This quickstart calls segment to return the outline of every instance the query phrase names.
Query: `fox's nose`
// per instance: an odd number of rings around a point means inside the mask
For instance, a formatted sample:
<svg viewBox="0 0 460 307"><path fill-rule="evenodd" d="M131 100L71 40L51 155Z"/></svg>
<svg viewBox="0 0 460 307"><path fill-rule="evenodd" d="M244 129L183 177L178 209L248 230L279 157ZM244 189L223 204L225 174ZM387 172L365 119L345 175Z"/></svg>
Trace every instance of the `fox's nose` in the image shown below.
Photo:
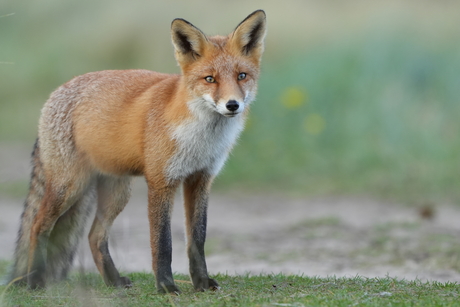
<svg viewBox="0 0 460 307"><path fill-rule="evenodd" d="M234 112L234 111L238 110L239 106L239 103L238 102L234 100L231 100L226 103L226 108L230 111Z"/></svg>

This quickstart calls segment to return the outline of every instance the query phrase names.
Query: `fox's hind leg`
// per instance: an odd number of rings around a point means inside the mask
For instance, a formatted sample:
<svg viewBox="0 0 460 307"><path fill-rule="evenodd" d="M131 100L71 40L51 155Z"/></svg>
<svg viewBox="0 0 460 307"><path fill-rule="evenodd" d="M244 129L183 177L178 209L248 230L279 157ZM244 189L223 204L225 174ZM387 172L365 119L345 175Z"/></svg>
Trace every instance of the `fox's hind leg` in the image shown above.
<svg viewBox="0 0 460 307"><path fill-rule="evenodd" d="M186 219L187 249L189 260L189 268L192 281L194 286L197 291L203 291L209 289L215 290L218 289L218 284L215 280L208 277L204 251L204 247L206 236L208 199L210 187L212 180L210 175L203 173L197 173L187 178L184 182L184 202Z"/></svg>
<svg viewBox="0 0 460 307"><path fill-rule="evenodd" d="M60 180L59 182L51 180L47 180L44 196L33 220L30 235L30 240L28 260L28 274L27 279L29 287L33 289L45 286L46 279L48 251L48 244L50 236L55 225L58 220L66 211L70 209L81 196L81 194L88 182L86 178L82 178L75 176L77 179L66 181ZM53 263L48 264L53 266Z"/></svg>
<svg viewBox="0 0 460 307"><path fill-rule="evenodd" d="M113 262L108 249L108 243L109 231L115 219L124 208L129 200L130 192L130 186L131 178L127 176L125 177L113 177L100 175L98 178L97 183L98 204L95 218L89 236L90 245L93 257L97 267L105 282L108 286L125 287L130 287L133 285L128 277L121 277Z"/></svg>
<svg viewBox="0 0 460 307"><path fill-rule="evenodd" d="M49 238L47 253L47 266L46 279L50 281L57 281L65 279L72 265L73 261L80 239L83 234L87 219L93 208L95 203L95 184L92 182L79 200L59 218L55 224Z"/></svg>

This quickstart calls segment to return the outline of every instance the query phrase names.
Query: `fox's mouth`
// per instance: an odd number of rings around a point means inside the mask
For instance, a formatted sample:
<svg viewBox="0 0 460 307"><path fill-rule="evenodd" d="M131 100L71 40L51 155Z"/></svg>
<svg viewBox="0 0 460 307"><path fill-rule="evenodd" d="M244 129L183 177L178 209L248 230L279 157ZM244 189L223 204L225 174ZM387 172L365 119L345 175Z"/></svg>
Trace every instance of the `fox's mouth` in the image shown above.
<svg viewBox="0 0 460 307"><path fill-rule="evenodd" d="M236 116L241 113L239 112L231 112L222 114L223 115L226 117L231 118Z"/></svg>

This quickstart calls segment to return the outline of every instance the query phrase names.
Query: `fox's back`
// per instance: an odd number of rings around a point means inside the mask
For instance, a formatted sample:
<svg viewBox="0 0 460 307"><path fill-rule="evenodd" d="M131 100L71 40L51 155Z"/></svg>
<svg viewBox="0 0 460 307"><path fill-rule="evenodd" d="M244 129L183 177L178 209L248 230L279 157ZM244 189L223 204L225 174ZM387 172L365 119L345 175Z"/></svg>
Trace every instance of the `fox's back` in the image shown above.
<svg viewBox="0 0 460 307"><path fill-rule="evenodd" d="M143 166L143 155L144 135L146 120L156 121L157 126L163 122L160 117L165 106L171 99L179 76L158 73L146 70L127 70L123 71L101 71L86 74L76 77L63 85L53 92L43 108L39 128L39 138L44 160L51 163L55 160L61 162L63 158L69 163L89 163L90 168L94 167L102 172L113 173L141 173Z"/></svg>

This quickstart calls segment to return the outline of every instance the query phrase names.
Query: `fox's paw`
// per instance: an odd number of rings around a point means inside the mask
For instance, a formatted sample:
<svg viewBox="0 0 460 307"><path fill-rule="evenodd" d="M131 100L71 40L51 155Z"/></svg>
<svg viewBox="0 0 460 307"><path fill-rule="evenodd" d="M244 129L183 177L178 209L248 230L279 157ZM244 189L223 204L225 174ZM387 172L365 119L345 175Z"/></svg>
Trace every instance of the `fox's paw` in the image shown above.
<svg viewBox="0 0 460 307"><path fill-rule="evenodd" d="M209 278L209 282L208 280L209 286L209 290L215 291L220 290L220 286L218 284L216 280Z"/></svg>
<svg viewBox="0 0 460 307"><path fill-rule="evenodd" d="M130 279L127 277L120 276L120 277L115 286L119 288L131 288L133 285Z"/></svg>
<svg viewBox="0 0 460 307"><path fill-rule="evenodd" d="M34 273L31 273L28 277L27 282L28 288L32 290L42 289L45 288L45 281L42 275Z"/></svg>
<svg viewBox="0 0 460 307"><path fill-rule="evenodd" d="M45 287L45 281L43 280L32 280L34 281L29 280L27 284L29 289L32 290L37 290L44 289Z"/></svg>
<svg viewBox="0 0 460 307"><path fill-rule="evenodd" d="M181 293L181 292L177 286L173 284L171 285L165 285L163 284L156 289L158 289L158 293L164 294L166 293L175 294L177 295Z"/></svg>
<svg viewBox="0 0 460 307"><path fill-rule="evenodd" d="M220 289L220 288L216 280L209 278L202 278L204 279L200 279L194 286L196 291L198 291L202 292L206 290L210 290L215 291Z"/></svg>

